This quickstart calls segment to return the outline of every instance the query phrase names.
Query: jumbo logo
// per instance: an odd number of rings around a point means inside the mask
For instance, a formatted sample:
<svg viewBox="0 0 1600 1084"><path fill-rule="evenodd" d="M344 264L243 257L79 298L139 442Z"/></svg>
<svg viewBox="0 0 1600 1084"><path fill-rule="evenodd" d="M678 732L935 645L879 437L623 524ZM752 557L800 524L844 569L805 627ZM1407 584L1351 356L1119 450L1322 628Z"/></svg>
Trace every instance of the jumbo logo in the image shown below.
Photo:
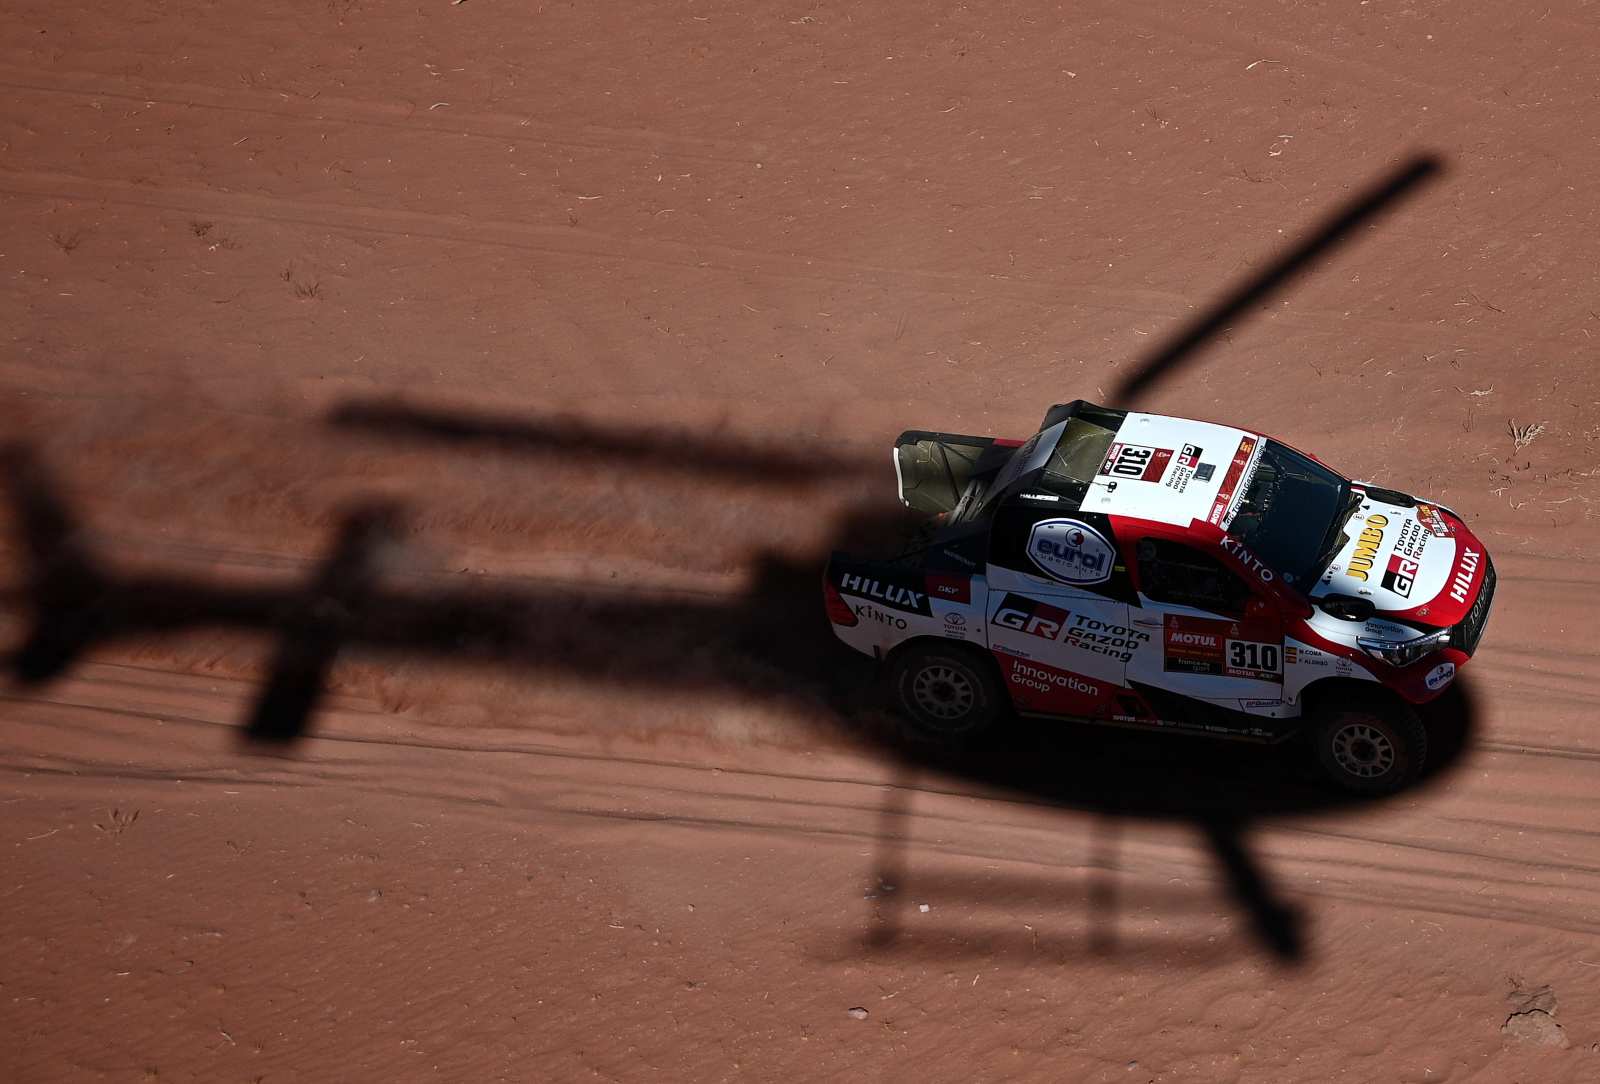
<svg viewBox="0 0 1600 1084"><path fill-rule="evenodd" d="M1346 571L1348 575L1362 581L1367 581L1383 539L1383 530L1389 523L1387 516L1377 513L1368 516L1365 522L1365 526L1358 537L1354 551L1348 562Z"/></svg>
<svg viewBox="0 0 1600 1084"><path fill-rule="evenodd" d="M1114 550L1108 541L1096 529L1081 521L1070 519L1050 519L1034 524L1028 543L1028 556L1035 565L1051 577L1064 583L1084 585L1103 583L1110 578L1114 560Z"/></svg>

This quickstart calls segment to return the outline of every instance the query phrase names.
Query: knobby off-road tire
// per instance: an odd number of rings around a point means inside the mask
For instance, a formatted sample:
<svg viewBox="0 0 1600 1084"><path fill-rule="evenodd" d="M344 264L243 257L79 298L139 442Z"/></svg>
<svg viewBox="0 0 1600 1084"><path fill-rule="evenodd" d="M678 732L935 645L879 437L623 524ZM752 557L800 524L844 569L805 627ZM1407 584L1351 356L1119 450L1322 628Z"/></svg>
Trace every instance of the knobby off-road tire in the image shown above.
<svg viewBox="0 0 1600 1084"><path fill-rule="evenodd" d="M1369 795L1391 794L1411 784L1421 772L1427 756L1427 732L1413 708L1395 696L1348 686L1329 691L1311 706L1309 734L1324 777L1343 790Z"/></svg>
<svg viewBox="0 0 1600 1084"><path fill-rule="evenodd" d="M924 645L912 644L896 656L891 665L890 681L897 707L906 723L908 735L917 740L952 746L966 745L994 728L1009 708L1009 702L991 664L970 650L936 644Z"/></svg>

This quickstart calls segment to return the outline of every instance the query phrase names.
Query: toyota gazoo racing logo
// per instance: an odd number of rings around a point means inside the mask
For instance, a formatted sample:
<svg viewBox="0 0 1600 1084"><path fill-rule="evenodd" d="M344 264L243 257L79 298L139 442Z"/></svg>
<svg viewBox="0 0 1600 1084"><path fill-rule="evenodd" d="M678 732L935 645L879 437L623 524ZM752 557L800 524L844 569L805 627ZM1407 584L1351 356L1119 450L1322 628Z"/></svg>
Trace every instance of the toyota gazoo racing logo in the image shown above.
<svg viewBox="0 0 1600 1084"><path fill-rule="evenodd" d="M1075 519L1050 519L1034 524L1028 543L1028 556L1035 565L1053 579L1070 584L1090 585L1105 582L1110 578L1114 562L1114 550L1108 541L1093 527Z"/></svg>

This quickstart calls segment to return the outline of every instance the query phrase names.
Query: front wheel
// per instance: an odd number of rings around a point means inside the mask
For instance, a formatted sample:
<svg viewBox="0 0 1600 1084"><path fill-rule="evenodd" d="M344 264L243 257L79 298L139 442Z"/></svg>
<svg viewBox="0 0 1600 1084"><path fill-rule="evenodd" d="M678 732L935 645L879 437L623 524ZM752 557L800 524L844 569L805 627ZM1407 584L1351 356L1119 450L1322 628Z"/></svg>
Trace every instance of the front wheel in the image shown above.
<svg viewBox="0 0 1600 1084"><path fill-rule="evenodd" d="M890 677L897 704L914 737L944 744L962 744L993 728L1004 712L1003 692L986 662L966 652L938 646L910 646L894 660Z"/></svg>
<svg viewBox="0 0 1600 1084"><path fill-rule="evenodd" d="M1416 780L1427 756L1427 734L1414 710L1400 699L1352 689L1330 693L1312 707L1310 733L1324 776L1339 787L1359 794L1382 795L1397 792Z"/></svg>

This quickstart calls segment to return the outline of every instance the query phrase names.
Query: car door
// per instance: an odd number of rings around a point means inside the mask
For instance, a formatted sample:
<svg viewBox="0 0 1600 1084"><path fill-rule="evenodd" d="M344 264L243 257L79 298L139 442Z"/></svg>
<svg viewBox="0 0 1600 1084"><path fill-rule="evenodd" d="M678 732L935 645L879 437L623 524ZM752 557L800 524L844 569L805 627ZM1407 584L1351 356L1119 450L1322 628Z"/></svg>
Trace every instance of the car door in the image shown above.
<svg viewBox="0 0 1600 1084"><path fill-rule="evenodd" d="M1100 718L1133 714L1124 697L1127 663L1138 645L1152 643L1153 637L1128 625L1127 577L1105 517L1059 514L1024 507L1003 512L997 519L986 572L989 644L1017 708L1025 712Z"/></svg>
<svg viewBox="0 0 1600 1084"><path fill-rule="evenodd" d="M1130 607L1130 623L1155 639L1160 649L1135 654L1127 676L1131 685L1164 691L1250 714L1274 716L1281 712L1283 695L1284 629L1281 614L1273 600L1258 593L1215 556L1174 540L1147 536L1136 541L1136 604Z"/></svg>

